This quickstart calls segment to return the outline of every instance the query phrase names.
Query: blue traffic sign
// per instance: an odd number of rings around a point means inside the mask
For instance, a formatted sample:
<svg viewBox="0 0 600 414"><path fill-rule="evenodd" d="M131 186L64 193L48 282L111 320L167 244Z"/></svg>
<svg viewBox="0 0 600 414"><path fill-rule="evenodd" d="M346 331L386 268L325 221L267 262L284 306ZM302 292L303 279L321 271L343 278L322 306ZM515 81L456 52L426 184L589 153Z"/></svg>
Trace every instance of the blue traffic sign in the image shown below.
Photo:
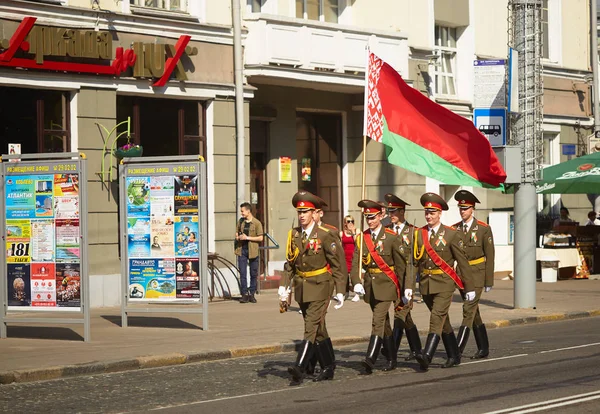
<svg viewBox="0 0 600 414"><path fill-rule="evenodd" d="M487 137L492 147L505 146L507 139L506 126L507 112L505 108L475 108L473 114L473 121L478 130Z"/></svg>

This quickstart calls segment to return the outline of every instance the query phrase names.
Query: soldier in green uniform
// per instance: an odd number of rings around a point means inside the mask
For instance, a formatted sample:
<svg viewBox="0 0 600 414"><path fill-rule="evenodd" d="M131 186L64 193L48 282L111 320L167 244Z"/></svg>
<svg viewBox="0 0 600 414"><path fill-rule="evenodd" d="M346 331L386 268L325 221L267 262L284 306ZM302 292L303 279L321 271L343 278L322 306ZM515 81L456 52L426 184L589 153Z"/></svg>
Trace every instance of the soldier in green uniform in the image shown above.
<svg viewBox="0 0 600 414"><path fill-rule="evenodd" d="M313 212L319 204L319 199L314 195L305 191L300 191L293 197L292 202L298 213L299 227L293 228L288 234L286 249L287 261L283 278L278 292L281 301L286 301L290 291L290 282L294 290L294 296L300 307L304 320L304 339L301 344L295 364L287 370L292 376L294 382L301 382L314 352L323 368L314 381L333 379L335 367L335 358L332 344L326 329L325 318L334 285L337 292L338 308L343 307L345 282L341 271L342 265L339 260L338 250L342 248L327 228L317 226L313 219Z"/></svg>
<svg viewBox="0 0 600 414"><path fill-rule="evenodd" d="M381 222L383 206L376 202L369 200L361 200L357 206L362 207L369 229L357 237L357 245L353 257L351 275L355 293L364 295L364 299L371 307L373 314L371 335L366 357L363 363L367 374L371 374L383 342L387 345L387 364L383 371L394 370L397 365L397 352L388 352L395 349L389 315L390 304L400 299L400 278L405 272L405 264L400 252L400 239L395 232L383 226ZM360 279L359 271L364 275L364 287ZM360 246L362 242L362 257L360 257Z"/></svg>
<svg viewBox="0 0 600 414"><path fill-rule="evenodd" d="M448 358L442 367L447 368L460 364L460 356L457 340L449 320L448 313L452 300L453 293L457 286L466 291L466 300L471 301L476 296L470 267L464 251L462 239L454 229L441 223L442 210L448 210L448 206L444 199L433 193L426 193L421 196L420 201L424 208L427 225L417 230L413 250L416 265L420 272L420 290L424 301L431 312L429 332L423 353L415 355L423 371L427 370L435 352L441 336L445 347ZM454 270L455 262L459 268L461 277Z"/></svg>
<svg viewBox="0 0 600 414"><path fill-rule="evenodd" d="M411 205L389 192L385 197L388 212L390 216L391 222L388 227L396 233L400 239L400 253L405 262L407 271L401 276L400 283L404 289L403 296L408 299L407 303L397 303L394 314L394 323L393 334L396 354L399 348L403 332L405 331L410 350L407 361L415 358L416 354L422 352L422 347L417 327L411 317L411 312L413 305L413 293L415 289L416 280L414 266L411 267L414 230L414 226L407 222L405 218L405 209L407 205ZM383 349L382 354L386 355L387 349Z"/></svg>
<svg viewBox="0 0 600 414"><path fill-rule="evenodd" d="M470 330L472 328L478 350L471 359L486 358L489 354L489 343L485 325L482 320L478 304L483 290L488 293L492 288L493 283L495 250L491 228L485 223L476 219L473 214L476 203L480 202L474 194L465 190L459 190L454 197L457 202L462 220L454 225L463 241L465 251L473 277L475 292L475 299L471 301L465 301L463 305L463 320L458 332L458 344L461 355L469 339Z"/></svg>

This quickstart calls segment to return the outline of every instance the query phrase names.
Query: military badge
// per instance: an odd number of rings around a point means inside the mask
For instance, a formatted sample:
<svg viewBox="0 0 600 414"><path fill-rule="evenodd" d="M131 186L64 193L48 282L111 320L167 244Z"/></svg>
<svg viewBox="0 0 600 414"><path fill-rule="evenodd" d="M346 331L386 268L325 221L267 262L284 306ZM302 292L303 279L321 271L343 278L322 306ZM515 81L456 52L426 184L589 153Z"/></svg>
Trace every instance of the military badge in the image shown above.
<svg viewBox="0 0 600 414"><path fill-rule="evenodd" d="M383 244L382 240L379 240L376 247L379 252L383 252Z"/></svg>
<svg viewBox="0 0 600 414"><path fill-rule="evenodd" d="M493 241L491 236L489 236L488 239L488 243L491 245L493 245Z"/></svg>
<svg viewBox="0 0 600 414"><path fill-rule="evenodd" d="M400 253L403 254L404 254L404 247L400 246L399 249Z"/></svg>
<svg viewBox="0 0 600 414"><path fill-rule="evenodd" d="M333 242L330 247L332 252L335 254L337 250L337 246L335 242Z"/></svg>
<svg viewBox="0 0 600 414"><path fill-rule="evenodd" d="M408 236L405 234L403 234L402 238L405 244L409 245L410 243Z"/></svg>
<svg viewBox="0 0 600 414"><path fill-rule="evenodd" d="M439 246L440 244L444 246L446 246L447 242L446 241L443 237L444 236L440 234L437 241L435 242L436 246Z"/></svg>
<svg viewBox="0 0 600 414"><path fill-rule="evenodd" d="M471 240L475 243L476 243L478 239L476 233L477 232L472 232L471 235Z"/></svg>
<svg viewBox="0 0 600 414"><path fill-rule="evenodd" d="M464 247L464 243L463 240L460 240L458 241L459 247L463 248Z"/></svg>
<svg viewBox="0 0 600 414"><path fill-rule="evenodd" d="M322 244L320 239L316 239L315 241L314 239L314 246L313 248L315 252L318 252L321 248Z"/></svg>

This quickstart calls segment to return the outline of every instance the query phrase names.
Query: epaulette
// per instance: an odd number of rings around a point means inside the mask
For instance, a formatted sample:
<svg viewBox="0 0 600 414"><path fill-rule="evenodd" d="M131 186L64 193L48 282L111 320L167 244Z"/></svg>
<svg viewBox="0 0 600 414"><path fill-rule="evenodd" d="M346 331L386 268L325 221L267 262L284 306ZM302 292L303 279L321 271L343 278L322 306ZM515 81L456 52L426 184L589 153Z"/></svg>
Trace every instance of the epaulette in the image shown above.
<svg viewBox="0 0 600 414"><path fill-rule="evenodd" d="M451 226L451 227L455 229L455 230L459 228L459 226L462 226L462 221L458 222Z"/></svg>
<svg viewBox="0 0 600 414"><path fill-rule="evenodd" d="M331 230L325 227L320 225L319 227L318 225L318 228L329 233Z"/></svg>
<svg viewBox="0 0 600 414"><path fill-rule="evenodd" d="M334 226L326 223L322 223L322 225L335 232L339 232L339 230Z"/></svg>
<svg viewBox="0 0 600 414"><path fill-rule="evenodd" d="M391 229L386 227L385 230L385 232L389 234L393 234L396 235L396 232L395 231Z"/></svg>
<svg viewBox="0 0 600 414"><path fill-rule="evenodd" d="M479 220L477 220L477 222L478 224L484 226L484 227L488 227L490 226L486 223Z"/></svg>

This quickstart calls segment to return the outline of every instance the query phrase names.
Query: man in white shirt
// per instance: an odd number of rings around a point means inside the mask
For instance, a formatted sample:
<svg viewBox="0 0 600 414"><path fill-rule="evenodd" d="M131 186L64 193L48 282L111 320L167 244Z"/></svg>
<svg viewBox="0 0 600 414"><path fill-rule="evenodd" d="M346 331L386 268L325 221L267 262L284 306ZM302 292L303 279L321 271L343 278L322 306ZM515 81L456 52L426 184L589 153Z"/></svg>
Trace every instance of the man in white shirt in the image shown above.
<svg viewBox="0 0 600 414"><path fill-rule="evenodd" d="M594 211L590 211L588 214L588 219L586 223L585 222L585 226L598 225L600 225L600 220L597 219L597 213Z"/></svg>

